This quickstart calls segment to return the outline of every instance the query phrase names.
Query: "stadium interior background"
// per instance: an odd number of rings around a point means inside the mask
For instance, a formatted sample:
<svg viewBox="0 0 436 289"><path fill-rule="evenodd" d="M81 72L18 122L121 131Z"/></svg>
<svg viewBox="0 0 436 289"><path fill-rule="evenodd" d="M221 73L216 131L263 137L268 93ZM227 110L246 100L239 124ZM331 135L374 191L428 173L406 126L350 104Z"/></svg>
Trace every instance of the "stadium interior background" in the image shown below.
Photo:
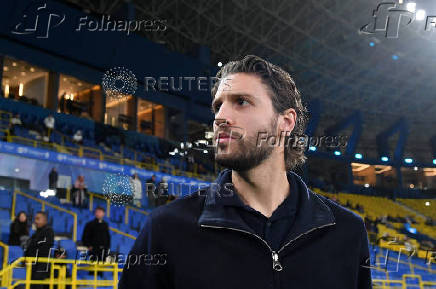
<svg viewBox="0 0 436 289"><path fill-rule="evenodd" d="M119 0L107 1L81 0L13 1L0 1L0 157L0 288L10 288L32 282L23 259L23 246L10 243L11 225L19 212L24 211L30 226L38 211L45 211L55 235L54 247L66 253L63 259L53 252L52 269L46 280L62 288L70 286L84 288L116 288L123 266L116 254L128 253L150 211L212 182L221 168L214 162L210 84L220 67L229 61L251 54L260 56L284 68L294 79L311 116L306 131L309 141L306 148L307 163L296 170L314 192L329 197L364 218L371 246L371 269L374 288L436 288L436 105L434 80L436 37L435 27L436 3L418 0L397 0L389 4L371 0L270 1L266 0L245 1ZM97 264L83 257L82 263L74 262L87 247L81 239L86 223L91 220L97 207L104 208L111 238L110 252L105 264ZM147 197L151 183L164 192L158 199ZM389 14L389 6L404 10L403 16ZM141 199L133 201L136 183L140 183ZM344 142L327 141L332 135ZM383 26L387 18L392 26ZM30 235L37 229L33 225Z"/></svg>

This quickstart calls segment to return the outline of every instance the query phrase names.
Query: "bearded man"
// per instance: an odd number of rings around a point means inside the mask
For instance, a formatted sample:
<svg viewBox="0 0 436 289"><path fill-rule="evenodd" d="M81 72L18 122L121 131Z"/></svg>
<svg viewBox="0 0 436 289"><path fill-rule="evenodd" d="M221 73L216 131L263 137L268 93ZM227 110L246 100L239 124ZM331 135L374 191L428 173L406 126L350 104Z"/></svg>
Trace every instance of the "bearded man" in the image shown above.
<svg viewBox="0 0 436 289"><path fill-rule="evenodd" d="M301 96L291 76L281 68L255 56L247 56L240 60L227 63L218 73L216 83L212 91L212 107L215 117L214 123L216 162L226 168L211 186L152 211L128 258L119 286L123 289L156 288L223 289L249 288L253 289L282 288L305 289L361 289L372 288L369 259L368 240L364 222L359 216L334 202L311 191L297 174L291 171L305 162L304 147L298 140L304 132L306 120L306 110L302 103Z"/></svg>

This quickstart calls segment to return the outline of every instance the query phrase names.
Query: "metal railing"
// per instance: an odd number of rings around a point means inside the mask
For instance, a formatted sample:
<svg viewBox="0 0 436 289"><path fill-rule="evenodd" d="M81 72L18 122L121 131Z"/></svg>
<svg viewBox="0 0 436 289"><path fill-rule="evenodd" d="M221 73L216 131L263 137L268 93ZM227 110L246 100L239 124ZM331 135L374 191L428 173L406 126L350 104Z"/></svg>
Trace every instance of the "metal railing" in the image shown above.
<svg viewBox="0 0 436 289"><path fill-rule="evenodd" d="M6 268L8 263L9 253L9 246L0 241L0 247L4 248L3 249L3 256L2 269Z"/></svg>
<svg viewBox="0 0 436 289"><path fill-rule="evenodd" d="M403 274L401 280L394 280L374 279L372 280L373 284L373 289L380 289L399 288L403 289L410 288L419 288L421 289L432 288L436 286L436 282L430 281L423 281L420 275L408 274ZM410 283L406 281L409 279L415 279L419 282Z"/></svg>
<svg viewBox="0 0 436 289"><path fill-rule="evenodd" d="M125 206L125 210L124 223L127 224L129 223L129 210L134 210L132 211L138 212L146 216L150 213L147 212L131 206Z"/></svg>
<svg viewBox="0 0 436 289"><path fill-rule="evenodd" d="M59 289L65 289L68 284L72 289L76 289L80 286L84 286L96 288L99 287L110 287L116 289L118 285L118 281L119 273L123 271L116 262L109 263L107 262L100 262L81 260L63 259L34 257L20 257L0 272L0 276L2 279L2 286L11 289L16 288L20 285L24 285L26 289L30 289L30 286L38 284L43 285L49 285L49 289L53 289L55 285ZM34 262L50 264L49 278L42 280L32 280L32 264L36 263ZM26 273L26 278L22 280L12 278L14 270L22 268L23 263ZM77 274L79 270L94 272L94 279L79 279ZM112 280L98 280L97 275L98 272L112 272ZM71 265L72 270L71 277L67 277L66 269L68 264ZM57 277L55 277L55 271L58 271Z"/></svg>
<svg viewBox="0 0 436 289"><path fill-rule="evenodd" d="M107 198L100 194L92 193L93 192L88 192L89 196L89 211L93 211L94 210L93 206L94 200L94 198L102 199L105 201L106 205L106 214L109 219L110 215L110 210L111 204L110 199Z"/></svg>
<svg viewBox="0 0 436 289"><path fill-rule="evenodd" d="M45 211L45 206L49 206L61 211L68 213L74 216L74 222L73 241L77 241L75 237L77 234L77 214L74 212L63 208L46 201L37 198L22 192L15 191L13 196L12 205L11 216L11 220L14 218L15 214L16 194L19 194L30 199L40 202L42 205L42 211ZM89 210L93 212L93 198L97 198L105 200L106 206L107 217L110 217L110 208L111 204L110 200L99 194L91 193L89 191ZM129 210L133 210L148 216L148 212L129 206L125 206L125 211L127 215ZM137 239L134 236L123 232L115 228L109 228L115 232L123 235L133 239ZM128 215L126 219L125 217L126 224L128 224ZM3 242L0 242L0 246L2 246Z"/></svg>
<svg viewBox="0 0 436 289"><path fill-rule="evenodd" d="M104 200L106 205L106 214L108 218L110 217L111 209L111 204L110 199L109 199L104 196L103 195L90 192L88 192L89 196L89 211L93 211L94 209L94 199L96 198ZM124 223L128 225L129 215L129 211L134 211L142 214L146 216L149 214L149 213L138 208L131 206L126 205L124 209L125 213L124 219ZM69 193L67 191L67 200L70 201Z"/></svg>
<svg viewBox="0 0 436 289"><path fill-rule="evenodd" d="M40 210L45 211L46 206L53 208L60 211L64 212L73 216L74 220L73 225L73 229L72 238L75 243L77 239L77 214L74 212L63 208L53 204L44 200L42 200L30 195L16 190L13 194L12 202L11 215L11 219L12 221L15 216L16 200L17 195L21 195L37 202L41 203L42 207Z"/></svg>
<svg viewBox="0 0 436 289"><path fill-rule="evenodd" d="M110 230L118 234L122 235L131 239L136 240L136 237L132 235L119 230L113 227L109 227Z"/></svg>
<svg viewBox="0 0 436 289"><path fill-rule="evenodd" d="M81 157L91 158L122 164L129 164L141 168L154 171L158 171L162 168L166 169L174 175L186 176L203 180L213 180L214 176L210 175L198 174L196 163L194 167L194 172L190 172L179 170L174 166L170 164L157 164L155 159L141 152L129 148L129 150L133 152L134 156L133 160L123 157L124 146L120 146L121 156L113 156L105 154L102 150L77 144L78 148L66 146L66 140L68 140L72 143L74 143L73 138L57 130L50 130L49 134L55 133L61 136L61 143L59 144L42 141L16 136L11 136L8 130L4 130L7 134L7 141L27 145L34 147L50 149L61 153L65 153ZM9 121L13 114L9 112L0 110L0 119L4 119L6 117ZM145 159L150 159L150 163L145 163L141 161Z"/></svg>
<svg viewBox="0 0 436 289"><path fill-rule="evenodd" d="M212 181L215 177L212 175L208 175L198 174L196 171L192 172L176 169L172 164L157 164L153 159L153 163L146 163L140 162L138 157L140 153L135 151L135 159L129 159L114 155L110 155L104 154L100 149L78 145L78 147L71 147L60 144L27 138L19 136L10 135L7 130L2 130L7 134L6 138L8 142L16 143L37 148L45 149L61 153L82 157L97 159L101 161L106 161L123 165L131 165L140 168L152 171L165 171L172 175L185 176L207 181Z"/></svg>

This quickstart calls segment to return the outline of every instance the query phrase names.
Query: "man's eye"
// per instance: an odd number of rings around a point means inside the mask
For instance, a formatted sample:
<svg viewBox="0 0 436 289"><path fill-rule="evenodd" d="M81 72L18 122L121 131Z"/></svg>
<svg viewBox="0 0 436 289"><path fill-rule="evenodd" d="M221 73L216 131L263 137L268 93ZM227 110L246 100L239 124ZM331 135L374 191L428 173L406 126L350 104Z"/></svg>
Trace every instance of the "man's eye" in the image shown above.
<svg viewBox="0 0 436 289"><path fill-rule="evenodd" d="M241 106L249 104L250 103L246 100L242 98L239 98L237 101L238 105L242 105Z"/></svg>
<svg viewBox="0 0 436 289"><path fill-rule="evenodd" d="M217 113L219 110L221 106L221 104L217 104L215 105L214 106L214 113Z"/></svg>

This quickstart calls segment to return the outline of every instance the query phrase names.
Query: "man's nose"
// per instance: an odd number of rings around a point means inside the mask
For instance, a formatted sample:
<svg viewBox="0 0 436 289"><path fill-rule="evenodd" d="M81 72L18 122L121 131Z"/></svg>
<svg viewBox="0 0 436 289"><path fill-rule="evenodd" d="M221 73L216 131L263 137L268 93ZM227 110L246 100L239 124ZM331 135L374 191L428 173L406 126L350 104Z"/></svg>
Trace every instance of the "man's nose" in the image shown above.
<svg viewBox="0 0 436 289"><path fill-rule="evenodd" d="M221 127L222 128L228 126L230 126L228 121L226 120L228 119L220 118L215 118L214 121L213 125L214 125L215 130L216 130Z"/></svg>
<svg viewBox="0 0 436 289"><path fill-rule="evenodd" d="M234 116L232 110L232 106L227 103L223 103L220 108L216 115L215 114L214 126L218 127L228 125L226 126L231 126L235 124L234 120Z"/></svg>

